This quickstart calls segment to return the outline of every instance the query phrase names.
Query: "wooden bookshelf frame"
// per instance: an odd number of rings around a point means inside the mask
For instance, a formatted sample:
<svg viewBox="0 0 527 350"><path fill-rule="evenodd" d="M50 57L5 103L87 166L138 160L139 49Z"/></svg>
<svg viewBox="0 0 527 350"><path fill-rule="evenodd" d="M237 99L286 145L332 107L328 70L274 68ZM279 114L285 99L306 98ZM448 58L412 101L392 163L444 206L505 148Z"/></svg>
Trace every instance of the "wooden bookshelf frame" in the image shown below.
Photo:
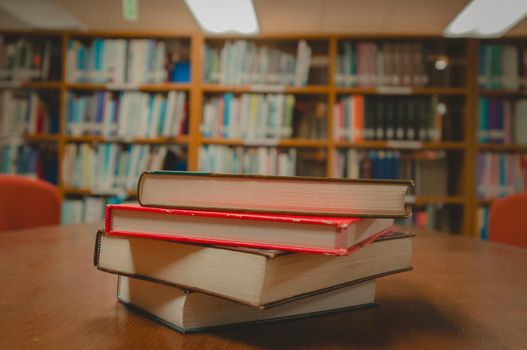
<svg viewBox="0 0 527 350"><path fill-rule="evenodd" d="M294 41L303 39L327 41L328 53L328 84L299 87L285 87L279 92L295 94L324 96L327 103L327 138L322 140L300 139L280 140L276 147L318 148L326 151L326 175L332 177L335 160L335 152L340 149L415 149L415 145L411 147L405 147L404 143L395 144L384 141L342 142L333 140L333 108L339 94L383 95L382 89L366 87L337 87L335 81L336 60L339 40L375 40L432 41L445 42L451 39L434 36L409 34L378 35L370 34L277 34L254 36L207 36L197 33L137 32L102 31L3 31L0 34L29 37L46 36L60 37L62 54L61 80L49 82L0 82L0 89L10 88L31 89L56 89L59 94L60 129L58 134L28 135L23 137L30 142L56 142L58 153L58 187L62 195L90 195L92 191L64 188L62 180L62 161L66 144L70 142L119 142L137 144L179 144L187 147L189 170L198 170L198 153L201 145L216 144L253 147L258 144L247 144L242 140L229 140L203 137L200 133L202 107L205 94L230 92L235 93L257 92L262 93L261 87L256 91L252 86L227 86L203 83L202 68L204 43L208 40L227 40L232 39ZM66 136L66 96L70 90L83 91L116 90L134 90L148 92L187 91L189 100L188 135L169 138L129 139L105 138L98 136ZM68 40L73 37L92 38L139 38L184 39L190 41L191 82L187 84L166 83L154 84L141 84L137 86L110 86L103 84L66 82L66 57ZM475 155L480 150L527 152L527 146L503 145L478 145L476 138L477 102L479 94L491 96L527 96L525 91L479 90L477 82L478 75L479 41L472 39L462 39L465 50L465 87L412 87L409 95L461 96L464 100L465 108L463 117L464 139L458 142L422 142L417 149L430 150L445 150L462 152L464 161L459 165L461 169L460 184L461 194L452 196L424 196L415 198L415 205L438 204L459 205L463 211L463 234L476 235L476 217L478 205L491 203L491 200L478 200L475 195L476 181ZM128 195L134 195L135 191L127 191Z"/></svg>

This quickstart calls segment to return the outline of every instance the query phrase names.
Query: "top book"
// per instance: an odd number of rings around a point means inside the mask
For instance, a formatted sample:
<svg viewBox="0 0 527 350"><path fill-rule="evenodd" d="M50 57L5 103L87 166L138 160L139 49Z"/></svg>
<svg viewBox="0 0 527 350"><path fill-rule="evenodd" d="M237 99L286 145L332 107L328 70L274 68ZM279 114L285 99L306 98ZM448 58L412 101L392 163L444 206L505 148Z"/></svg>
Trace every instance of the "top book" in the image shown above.
<svg viewBox="0 0 527 350"><path fill-rule="evenodd" d="M413 181L393 180L341 179L331 178L271 176L174 171L152 171L141 174L138 184L138 194L140 205L147 206L208 210L222 210L285 214L328 216L377 217L395 218L407 216L404 200L408 187L413 185Z"/></svg>

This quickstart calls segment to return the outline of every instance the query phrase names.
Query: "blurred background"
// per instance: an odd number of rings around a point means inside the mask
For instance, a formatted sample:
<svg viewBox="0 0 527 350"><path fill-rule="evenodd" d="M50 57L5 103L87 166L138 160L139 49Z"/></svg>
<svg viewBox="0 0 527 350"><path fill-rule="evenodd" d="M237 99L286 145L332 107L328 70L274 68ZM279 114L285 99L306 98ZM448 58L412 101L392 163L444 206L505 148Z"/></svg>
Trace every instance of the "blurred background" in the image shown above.
<svg viewBox="0 0 527 350"><path fill-rule="evenodd" d="M61 199L62 223L96 222L102 220L105 204L135 199L137 179L144 170L157 169L357 178L414 179L416 184L406 201L415 215L400 223L487 239L489 208L498 198L525 191L527 180L527 1L405 0L91 0L0 0L0 173L19 175L51 183Z"/></svg>

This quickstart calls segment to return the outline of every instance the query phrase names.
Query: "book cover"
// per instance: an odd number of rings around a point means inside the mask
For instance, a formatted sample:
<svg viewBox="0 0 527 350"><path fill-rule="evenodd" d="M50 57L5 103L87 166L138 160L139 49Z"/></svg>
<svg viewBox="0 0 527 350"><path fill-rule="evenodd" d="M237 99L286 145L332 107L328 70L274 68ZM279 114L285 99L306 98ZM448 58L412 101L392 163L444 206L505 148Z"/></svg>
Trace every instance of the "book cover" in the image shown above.
<svg viewBox="0 0 527 350"><path fill-rule="evenodd" d="M318 254L339 255L349 255L382 235L392 231L392 226L385 224L394 220L380 218L377 224L371 219L321 216L309 216L221 211L211 211L146 207L130 204L118 204L106 206L105 229L108 235L116 235L168 240L191 243L236 246L264 249L271 249ZM183 228L175 231L158 229L155 233L153 229L148 232L141 229L133 230L121 227L114 227L114 210L125 212L134 212L139 215L150 214L148 220L180 218L180 222L190 223L191 226L182 233ZM331 247L316 243L297 245L293 243L271 243L276 238L273 227L269 223L289 224L291 228L300 225L308 231L310 235L314 234L313 226L326 227L321 229L322 235L334 235ZM233 235L236 239L225 238L202 227L193 232L191 228L198 222L205 224L209 219L217 225L228 226L232 227L241 225L245 222L258 221L266 225L270 238L261 236L257 241L248 235L243 237L233 229ZM348 231L353 226L359 228L362 223L361 231L357 231L360 236L349 242ZM374 228L378 226L383 228L378 231ZM198 221L194 218L204 218Z"/></svg>

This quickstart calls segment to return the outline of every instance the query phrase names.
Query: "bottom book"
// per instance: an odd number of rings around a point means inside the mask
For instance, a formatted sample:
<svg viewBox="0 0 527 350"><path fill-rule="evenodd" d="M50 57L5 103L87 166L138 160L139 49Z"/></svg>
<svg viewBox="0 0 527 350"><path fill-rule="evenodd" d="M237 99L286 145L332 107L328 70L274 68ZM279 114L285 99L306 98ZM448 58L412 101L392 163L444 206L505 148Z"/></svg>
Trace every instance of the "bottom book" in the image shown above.
<svg viewBox="0 0 527 350"><path fill-rule="evenodd" d="M242 304L218 297L197 292L187 291L175 287L119 276L117 296L118 300L130 308L182 333L205 331L222 327L228 327L314 316L334 312L375 305L375 280L371 280L295 301L264 310Z"/></svg>

